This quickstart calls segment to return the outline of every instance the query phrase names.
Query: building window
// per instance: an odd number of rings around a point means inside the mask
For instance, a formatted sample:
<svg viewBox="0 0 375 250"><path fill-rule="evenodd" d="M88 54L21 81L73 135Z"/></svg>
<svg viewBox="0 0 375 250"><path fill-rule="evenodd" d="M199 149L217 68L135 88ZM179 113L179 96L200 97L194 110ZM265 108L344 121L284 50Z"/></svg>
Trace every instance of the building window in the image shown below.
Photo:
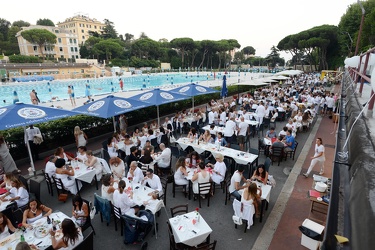
<svg viewBox="0 0 375 250"><path fill-rule="evenodd" d="M91 25L89 25L89 28L91 28Z"/></svg>
<svg viewBox="0 0 375 250"><path fill-rule="evenodd" d="M73 39L75 45L77 43L76 39Z"/></svg>
<svg viewBox="0 0 375 250"><path fill-rule="evenodd" d="M78 52L78 50L76 46L74 49L75 52Z"/></svg>
<svg viewBox="0 0 375 250"><path fill-rule="evenodd" d="M86 28L90 27L88 26L90 25L86 24Z"/></svg>
<svg viewBox="0 0 375 250"><path fill-rule="evenodd" d="M79 27L81 27L81 24L79 24Z"/></svg>
<svg viewBox="0 0 375 250"><path fill-rule="evenodd" d="M97 29L97 26L95 24L94 28Z"/></svg>
<svg viewBox="0 0 375 250"><path fill-rule="evenodd" d="M72 47L70 47L72 53L73 51L74 53L74 48Z"/></svg>
<svg viewBox="0 0 375 250"><path fill-rule="evenodd" d="M82 36L83 41L85 38L85 36Z"/></svg>
<svg viewBox="0 0 375 250"><path fill-rule="evenodd" d="M72 43L72 39L70 37L69 42Z"/></svg>
<svg viewBox="0 0 375 250"><path fill-rule="evenodd" d="M36 51L38 50L38 47L37 46L33 46L33 50Z"/></svg>
<svg viewBox="0 0 375 250"><path fill-rule="evenodd" d="M60 58L64 58L64 55L61 55Z"/></svg>
<svg viewBox="0 0 375 250"><path fill-rule="evenodd" d="M81 69L81 73L84 73L84 69Z"/></svg>
<svg viewBox="0 0 375 250"><path fill-rule="evenodd" d="M78 57L80 56L76 55L76 59L80 58Z"/></svg>
<svg viewBox="0 0 375 250"><path fill-rule="evenodd" d="M59 51L62 52L63 52L63 48L61 47L59 47Z"/></svg>
<svg viewBox="0 0 375 250"><path fill-rule="evenodd" d="M81 33L84 33L84 30L82 28Z"/></svg>
<svg viewBox="0 0 375 250"><path fill-rule="evenodd" d="M59 33L59 30L55 30L55 33Z"/></svg>
<svg viewBox="0 0 375 250"><path fill-rule="evenodd" d="M58 43L61 43L62 42L61 38L58 38Z"/></svg>

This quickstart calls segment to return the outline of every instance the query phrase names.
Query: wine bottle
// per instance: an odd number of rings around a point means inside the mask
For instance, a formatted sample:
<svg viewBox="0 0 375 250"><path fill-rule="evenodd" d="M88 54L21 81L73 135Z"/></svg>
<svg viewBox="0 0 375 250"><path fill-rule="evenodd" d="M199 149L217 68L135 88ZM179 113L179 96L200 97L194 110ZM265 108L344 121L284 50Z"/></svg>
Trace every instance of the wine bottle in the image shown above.
<svg viewBox="0 0 375 250"><path fill-rule="evenodd" d="M50 224L51 224L51 220L49 216L47 216L47 223Z"/></svg>

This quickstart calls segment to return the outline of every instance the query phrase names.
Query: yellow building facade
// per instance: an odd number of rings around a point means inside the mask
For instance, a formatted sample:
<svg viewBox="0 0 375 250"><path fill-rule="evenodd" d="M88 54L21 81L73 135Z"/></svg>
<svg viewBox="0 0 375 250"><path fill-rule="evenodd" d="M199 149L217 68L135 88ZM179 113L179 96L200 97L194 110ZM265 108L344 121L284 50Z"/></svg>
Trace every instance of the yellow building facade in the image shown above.
<svg viewBox="0 0 375 250"><path fill-rule="evenodd" d="M42 57L42 54L38 45L30 43L25 39L21 36L22 31L33 29L45 29L56 35L57 39L57 43L52 45L45 46L42 50L44 57L49 58L53 58L57 60L64 61L68 61L68 59L80 59L79 47L79 43L77 35L65 29L51 26L32 25L28 27L22 27L22 30L18 32L16 36L17 38L20 51L21 55Z"/></svg>
<svg viewBox="0 0 375 250"><path fill-rule="evenodd" d="M77 37L79 45L84 44L84 43L90 36L89 32L98 32L100 35L105 25L97 20L89 17L85 15L76 15L76 16L69 18L68 18L63 22L61 22L57 23L57 26L64 29L69 31L71 33L77 35Z"/></svg>

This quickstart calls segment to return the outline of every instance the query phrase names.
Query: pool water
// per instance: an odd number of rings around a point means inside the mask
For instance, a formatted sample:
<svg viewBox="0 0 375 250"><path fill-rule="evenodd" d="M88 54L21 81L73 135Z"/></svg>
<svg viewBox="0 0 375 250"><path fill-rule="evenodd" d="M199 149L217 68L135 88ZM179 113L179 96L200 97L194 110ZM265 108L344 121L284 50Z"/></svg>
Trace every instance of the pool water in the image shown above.
<svg viewBox="0 0 375 250"><path fill-rule="evenodd" d="M34 88L41 102L47 102L51 100L58 100L69 99L68 92L68 86L71 85L74 89L74 97L85 97L86 84L90 85L90 95L97 95L113 93L121 91L119 83L120 77L110 77L108 78L73 79L71 80L59 80L23 83L11 83L0 86L0 100L2 106L13 104L14 97L13 92L16 91L18 95L19 102L27 103L31 103L30 97L30 93ZM148 88L163 87L174 84L173 85L192 82L196 83L201 81L214 80L210 73L205 73L203 72L199 74L189 74L184 73L170 74L158 74L121 77L124 83L123 91L138 90Z"/></svg>

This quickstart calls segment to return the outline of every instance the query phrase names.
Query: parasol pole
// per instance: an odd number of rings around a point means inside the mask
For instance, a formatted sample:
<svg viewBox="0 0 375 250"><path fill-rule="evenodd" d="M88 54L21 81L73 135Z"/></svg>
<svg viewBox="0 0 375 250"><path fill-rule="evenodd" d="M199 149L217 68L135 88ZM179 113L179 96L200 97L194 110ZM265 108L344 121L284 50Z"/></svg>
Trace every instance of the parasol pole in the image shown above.
<svg viewBox="0 0 375 250"><path fill-rule="evenodd" d="M158 128L160 126L160 122L159 111L159 104L157 107L157 112L158 124Z"/></svg>
<svg viewBox="0 0 375 250"><path fill-rule="evenodd" d="M116 132L116 125L115 116L113 116L113 120L114 132Z"/></svg>

